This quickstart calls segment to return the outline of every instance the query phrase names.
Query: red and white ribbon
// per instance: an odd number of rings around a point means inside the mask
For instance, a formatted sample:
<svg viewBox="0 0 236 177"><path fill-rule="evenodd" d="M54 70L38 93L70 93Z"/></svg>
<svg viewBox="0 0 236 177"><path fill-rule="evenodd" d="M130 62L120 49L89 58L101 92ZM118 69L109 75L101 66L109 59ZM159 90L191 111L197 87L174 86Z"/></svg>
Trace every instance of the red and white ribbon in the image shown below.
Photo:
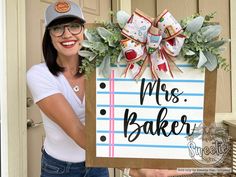
<svg viewBox="0 0 236 177"><path fill-rule="evenodd" d="M185 36L181 34L183 31L180 25L168 11L164 10L162 14L156 19L149 17L139 10L136 10L132 15L122 30L122 34L128 38L121 41L121 43L123 54L127 62L127 66L125 72L125 76L129 70L130 71L134 79L139 79L142 75L149 63L153 79L157 79L160 72L168 72L173 78L173 75L171 71L170 62L174 63L173 58L178 55L184 43ZM175 68L177 66L174 64Z"/></svg>

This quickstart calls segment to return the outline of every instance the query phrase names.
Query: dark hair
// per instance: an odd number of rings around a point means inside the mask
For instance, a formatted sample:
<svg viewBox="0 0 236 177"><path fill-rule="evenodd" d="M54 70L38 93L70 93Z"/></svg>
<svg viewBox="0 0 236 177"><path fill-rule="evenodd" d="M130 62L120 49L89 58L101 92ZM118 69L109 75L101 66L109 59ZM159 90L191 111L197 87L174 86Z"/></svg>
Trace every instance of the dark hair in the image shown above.
<svg viewBox="0 0 236 177"><path fill-rule="evenodd" d="M77 18L71 17L67 17L65 18L57 19L53 21L46 27L45 32L43 38L42 46L43 54L46 64L49 69L49 70L53 75L58 76L59 73L64 71L65 68L58 65L56 61L57 57L57 51L54 47L52 43L51 36L50 37L49 27L56 25L68 23L73 21L77 20ZM79 72L79 69L78 72L74 75L78 77L83 76L84 72ZM78 66L79 68L82 64L83 57L79 56L80 62L78 62ZM85 24L81 21L80 22L81 24Z"/></svg>

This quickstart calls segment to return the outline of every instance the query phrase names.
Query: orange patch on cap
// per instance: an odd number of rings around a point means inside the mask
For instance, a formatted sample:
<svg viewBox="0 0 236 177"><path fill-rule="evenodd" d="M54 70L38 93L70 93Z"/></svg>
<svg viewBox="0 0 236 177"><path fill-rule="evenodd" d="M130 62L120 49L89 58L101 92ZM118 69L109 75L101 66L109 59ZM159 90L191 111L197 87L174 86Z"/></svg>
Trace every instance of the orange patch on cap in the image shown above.
<svg viewBox="0 0 236 177"><path fill-rule="evenodd" d="M71 7L69 2L65 1L60 1L56 3L55 6L55 10L59 13L65 13L69 11Z"/></svg>

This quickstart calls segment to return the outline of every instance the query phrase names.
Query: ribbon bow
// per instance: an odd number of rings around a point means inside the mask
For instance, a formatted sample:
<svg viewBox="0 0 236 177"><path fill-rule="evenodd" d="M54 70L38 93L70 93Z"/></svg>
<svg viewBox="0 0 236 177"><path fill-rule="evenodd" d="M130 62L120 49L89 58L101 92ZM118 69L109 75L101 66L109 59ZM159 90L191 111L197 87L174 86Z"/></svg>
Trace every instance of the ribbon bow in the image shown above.
<svg viewBox="0 0 236 177"><path fill-rule="evenodd" d="M170 62L173 63L176 68L178 68L173 61L172 58L178 55L184 43L185 36L181 34L183 31L180 25L168 11L164 10L162 14L155 20L142 12L136 9L135 11L124 26L122 30L122 34L128 38L121 40L122 51L125 58L128 63L125 72L125 76L130 69L134 79L138 79L141 77L147 66L149 62L150 64L151 74L154 79L157 79L160 71L169 72L173 78L173 75L170 66Z"/></svg>

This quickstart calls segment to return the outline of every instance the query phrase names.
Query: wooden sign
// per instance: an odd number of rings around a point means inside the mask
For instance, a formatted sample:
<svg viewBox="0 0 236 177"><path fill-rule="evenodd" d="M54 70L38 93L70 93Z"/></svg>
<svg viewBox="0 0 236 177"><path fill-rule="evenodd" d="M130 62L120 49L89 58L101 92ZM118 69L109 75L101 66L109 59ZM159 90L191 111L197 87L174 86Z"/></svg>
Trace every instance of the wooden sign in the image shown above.
<svg viewBox="0 0 236 177"><path fill-rule="evenodd" d="M174 79L164 72L158 80L152 80L150 74L150 69L146 70L140 79L136 81L129 76L123 77L122 74L126 66L112 66L110 77L106 78L99 74L98 70L92 74L86 82L86 131L87 135L86 158L86 166L113 167L152 168L165 168L174 169L184 167L194 167L195 165L190 156L187 137L193 133L195 127L202 123L208 125L214 121L215 111L216 79L216 71L211 72L195 69L190 65L179 59L175 63L184 72L174 72ZM197 143L200 147L202 142L200 138Z"/></svg>

